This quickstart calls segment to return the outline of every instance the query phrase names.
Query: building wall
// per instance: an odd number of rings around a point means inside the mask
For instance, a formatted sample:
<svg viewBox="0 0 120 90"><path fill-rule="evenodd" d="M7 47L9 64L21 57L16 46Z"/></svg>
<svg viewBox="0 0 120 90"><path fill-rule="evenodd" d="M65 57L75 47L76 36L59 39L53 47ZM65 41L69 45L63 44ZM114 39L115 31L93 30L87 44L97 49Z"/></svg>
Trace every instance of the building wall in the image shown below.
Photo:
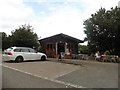
<svg viewBox="0 0 120 90"><path fill-rule="evenodd" d="M41 47L42 45L42 51L48 55L46 56L53 58L53 57L57 58L59 56L58 53L58 43L59 43L61 42L46 42L47 43L42 43ZM63 42L65 46L65 51L64 52L65 54L65 58L72 58L71 55L73 54L77 54L78 50L78 43L68 42L64 42L63 40L62 44ZM56 45L56 43L57 43L57 46ZM57 48L57 52L56 49L56 48Z"/></svg>
<svg viewBox="0 0 120 90"><path fill-rule="evenodd" d="M55 43L51 43L53 42L49 43L46 43L45 47L45 51L49 58L50 57L54 57L55 53Z"/></svg>

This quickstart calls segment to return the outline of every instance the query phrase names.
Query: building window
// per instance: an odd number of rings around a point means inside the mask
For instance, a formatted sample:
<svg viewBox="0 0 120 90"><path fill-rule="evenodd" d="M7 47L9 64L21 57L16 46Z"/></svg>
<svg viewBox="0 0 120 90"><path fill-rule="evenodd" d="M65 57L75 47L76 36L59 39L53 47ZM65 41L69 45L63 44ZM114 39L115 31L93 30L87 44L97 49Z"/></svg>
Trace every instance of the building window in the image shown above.
<svg viewBox="0 0 120 90"><path fill-rule="evenodd" d="M50 49L52 49L52 44L50 44Z"/></svg>
<svg viewBox="0 0 120 90"><path fill-rule="evenodd" d="M51 50L54 49L55 45L50 43L48 44L47 45L47 50Z"/></svg>
<svg viewBox="0 0 120 90"><path fill-rule="evenodd" d="M47 50L49 50L49 44L47 44Z"/></svg>

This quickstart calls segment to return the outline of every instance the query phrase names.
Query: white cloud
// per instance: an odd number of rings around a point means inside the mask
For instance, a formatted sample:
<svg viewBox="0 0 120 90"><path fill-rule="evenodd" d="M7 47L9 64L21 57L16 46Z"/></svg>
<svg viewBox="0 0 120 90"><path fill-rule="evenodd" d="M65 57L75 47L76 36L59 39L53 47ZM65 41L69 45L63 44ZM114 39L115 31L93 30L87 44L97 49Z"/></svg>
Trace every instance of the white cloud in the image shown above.
<svg viewBox="0 0 120 90"><path fill-rule="evenodd" d="M109 1L111 0L81 0L85 6L86 8L84 12L84 15L83 15L85 19L89 18L91 14L97 13L95 12L98 11L101 7L107 9L105 10L110 10L112 6L113 7L114 7L118 5L118 1L120 0Z"/></svg>
<svg viewBox="0 0 120 90"><path fill-rule="evenodd" d="M80 12L79 11L74 9L75 8L67 7L63 9L63 8L60 9L55 12L54 12L49 16L46 18L44 18L43 22L40 23L41 27L40 25L40 31L38 31L39 34L39 32L44 34L42 34L43 36L44 37L52 35L59 33L64 33L75 37L81 39L79 38L84 39L83 37L85 37L83 30L83 26L82 26L83 24Z"/></svg>
<svg viewBox="0 0 120 90"><path fill-rule="evenodd" d="M44 0L38 0L34 1L32 0L34 2L38 2L44 5L45 3L49 3L47 5L48 5L49 15L46 11L42 10L37 12L42 15L40 16L39 16L35 13L33 8L29 6L26 6L23 2L23 0L1 0L0 7L0 32L5 32L8 34L10 34L12 30L13 30L24 24L28 24L32 25L39 37L41 36L42 38L56 34L60 33L64 33L82 40L84 39L85 35L83 31L83 21L87 19L93 14L97 11L102 7L108 9L109 9L118 5L119 0L110 1L110 0L71 0L56 0L56 2L61 1L59 2L63 2L65 1L64 5L57 6L51 6L51 2L55 2L52 0ZM77 5L82 7L83 8L74 7L76 6L71 6L70 3L77 3ZM29 1L27 2L31 2L31 0L27 0Z"/></svg>
<svg viewBox="0 0 120 90"><path fill-rule="evenodd" d="M0 14L1 12L0 17L0 26L1 24L0 28L0 32L4 32L3 31L7 32L7 34L10 34L11 32L11 30L13 30L19 26L26 23L30 23L33 19L31 19L35 17L35 16L34 12L31 8L27 7L22 3L24 1L20 0L5 0L1 2L0 5Z"/></svg>

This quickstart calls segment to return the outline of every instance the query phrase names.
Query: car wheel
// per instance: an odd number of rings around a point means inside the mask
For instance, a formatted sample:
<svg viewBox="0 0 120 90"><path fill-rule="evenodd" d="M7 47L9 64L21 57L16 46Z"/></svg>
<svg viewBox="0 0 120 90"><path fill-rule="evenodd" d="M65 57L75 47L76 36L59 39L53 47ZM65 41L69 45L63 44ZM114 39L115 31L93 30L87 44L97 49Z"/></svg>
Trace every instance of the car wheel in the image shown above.
<svg viewBox="0 0 120 90"><path fill-rule="evenodd" d="M15 60L17 62L22 62L23 61L23 57L22 56L18 56Z"/></svg>
<svg viewBox="0 0 120 90"><path fill-rule="evenodd" d="M44 57L43 55L41 58L42 61L45 61L46 59L45 55Z"/></svg>

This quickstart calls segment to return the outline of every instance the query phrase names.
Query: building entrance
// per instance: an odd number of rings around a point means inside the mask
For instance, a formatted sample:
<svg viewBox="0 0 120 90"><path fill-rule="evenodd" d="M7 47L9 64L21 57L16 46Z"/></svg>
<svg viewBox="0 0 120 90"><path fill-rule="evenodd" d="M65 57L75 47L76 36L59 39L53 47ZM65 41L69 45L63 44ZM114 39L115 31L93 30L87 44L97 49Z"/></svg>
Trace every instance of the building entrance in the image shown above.
<svg viewBox="0 0 120 90"><path fill-rule="evenodd" d="M65 43L58 43L58 47L57 51L58 49L58 54L60 54L60 52L65 52Z"/></svg>

